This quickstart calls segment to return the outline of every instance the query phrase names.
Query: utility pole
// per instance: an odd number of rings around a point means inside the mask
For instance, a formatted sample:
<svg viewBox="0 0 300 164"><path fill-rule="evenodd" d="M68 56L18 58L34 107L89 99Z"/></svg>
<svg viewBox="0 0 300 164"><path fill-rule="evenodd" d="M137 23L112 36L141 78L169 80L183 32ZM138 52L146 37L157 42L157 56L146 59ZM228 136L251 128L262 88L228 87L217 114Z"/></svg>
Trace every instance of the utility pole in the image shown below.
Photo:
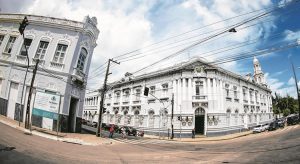
<svg viewBox="0 0 300 164"><path fill-rule="evenodd" d="M172 93L171 108L171 139L175 138L174 137L174 131L173 122L174 108L174 93Z"/></svg>
<svg viewBox="0 0 300 164"><path fill-rule="evenodd" d="M28 129L30 128L31 130L31 126L29 126L30 120L30 104L32 95L34 82L36 74L39 61L39 59L37 59L36 62L35 69L34 67L33 74L30 87L28 98L27 105L26 113L25 124L25 128Z"/></svg>
<svg viewBox="0 0 300 164"><path fill-rule="evenodd" d="M300 118L300 97L299 93L298 82L294 67L292 60L291 62L293 71L294 77L296 88L298 99L298 108L299 120ZM300 125L300 120L299 123Z"/></svg>
<svg viewBox="0 0 300 164"><path fill-rule="evenodd" d="M27 66L24 79L23 84L21 98L21 103L19 107L19 113L18 111L19 118L18 120L19 124L20 127L20 120L22 116L23 118L23 114L21 117L21 109L23 109L24 112L24 106L22 107L23 103L23 99L25 84L28 71L29 67L29 63L28 50L27 46L25 42L25 40L24 31L27 25L29 24L28 21L27 17L25 16L22 22L21 24L20 22L19 31L20 33L23 37L23 44L25 48L26 52L27 62Z"/></svg>
<svg viewBox="0 0 300 164"><path fill-rule="evenodd" d="M113 62L117 64L119 64L121 63L113 60L114 59L109 59L108 62L107 70L106 71L105 78L102 91L101 94L101 98L100 105L99 114L97 127L96 136L99 137L101 136L101 131L102 119L102 115L104 103L104 97L106 90L107 76L108 78L109 72L110 62Z"/></svg>

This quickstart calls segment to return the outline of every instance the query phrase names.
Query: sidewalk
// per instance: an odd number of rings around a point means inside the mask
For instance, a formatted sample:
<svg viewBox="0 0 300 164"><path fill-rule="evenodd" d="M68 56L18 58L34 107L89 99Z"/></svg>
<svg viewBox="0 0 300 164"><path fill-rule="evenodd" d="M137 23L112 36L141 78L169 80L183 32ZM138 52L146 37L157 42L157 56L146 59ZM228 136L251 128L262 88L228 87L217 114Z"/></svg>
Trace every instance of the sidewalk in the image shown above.
<svg viewBox="0 0 300 164"><path fill-rule="evenodd" d="M168 137L164 137L159 138L158 136L145 135L144 137L146 138L153 139L158 139L171 141L180 142L196 142L211 141L215 141L228 140L245 136L252 134L252 133L251 129L250 131L243 132L230 134L226 135L213 137L199 136L193 139L193 138L181 138L168 139Z"/></svg>
<svg viewBox="0 0 300 164"><path fill-rule="evenodd" d="M57 136L57 132L49 130L36 127L32 127L32 131L31 132L27 129L24 128L24 123L21 123L20 127L17 120L13 120L4 116L0 115L0 123L2 123L12 127L19 130L23 131L27 134L30 134L35 135L54 140L76 144L85 145L90 145L94 146L99 145L107 145L114 144L118 143L111 139L105 138L99 138L92 134L69 133L63 133L59 132ZM160 138L157 136L148 135L144 134L144 138L153 139L159 139L168 141L173 142L194 142L215 141L228 140L248 135L252 133L252 131L245 131L247 132L236 133L222 136L212 137L200 136L202 137L196 137L195 139L189 138L181 138L168 139L168 137Z"/></svg>
<svg viewBox="0 0 300 164"><path fill-rule="evenodd" d="M11 119L4 116L0 115L0 123L2 123L9 126L24 132L26 134L30 134L46 138L63 142L84 145L90 145L94 146L99 145L109 145L113 143L110 139L106 138L100 138L90 134L70 133L63 133L59 132L57 136L57 132L49 130L36 127L32 127L32 131L31 132L27 129L25 129L24 123L20 123L20 127L18 121L14 120Z"/></svg>

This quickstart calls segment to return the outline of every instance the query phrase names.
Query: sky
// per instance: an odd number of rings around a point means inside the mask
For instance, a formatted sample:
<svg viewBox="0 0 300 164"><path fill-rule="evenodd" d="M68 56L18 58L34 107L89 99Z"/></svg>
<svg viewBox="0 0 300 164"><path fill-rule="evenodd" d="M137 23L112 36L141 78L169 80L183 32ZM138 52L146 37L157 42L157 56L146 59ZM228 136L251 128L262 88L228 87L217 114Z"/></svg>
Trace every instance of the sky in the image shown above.
<svg viewBox="0 0 300 164"><path fill-rule="evenodd" d="M209 62L217 60L223 61L230 56L256 55L259 60L267 82L273 92L283 96L288 95L296 97L295 81L293 77L291 62L295 65L296 73L299 82L300 76L300 54L300 48L296 46L279 51L271 51L275 48L285 47L292 44L297 45L297 39L300 39L300 2L289 0L209 0L135 0L127 1L75 0L53 0L49 1L41 0L0 0L0 13L16 13L40 15L82 21L86 15L97 17L100 33L92 59L87 87L91 90L96 89L102 86L107 59L112 58L120 62L120 66L114 63L110 68L111 75L109 75L108 82L119 80L128 72L133 73L133 76L153 71L185 61L195 57L200 57ZM228 62L217 65L241 75L253 72L253 58ZM204 42L203 40L225 30L230 27L236 27L236 33L225 32ZM157 61L161 62L141 71L141 69ZM181 53L177 53L187 47L190 47ZM271 53L262 53L269 49ZM268 12L265 16L258 17L262 14ZM175 57L163 59L171 55ZM194 42L199 44L191 46Z"/></svg>

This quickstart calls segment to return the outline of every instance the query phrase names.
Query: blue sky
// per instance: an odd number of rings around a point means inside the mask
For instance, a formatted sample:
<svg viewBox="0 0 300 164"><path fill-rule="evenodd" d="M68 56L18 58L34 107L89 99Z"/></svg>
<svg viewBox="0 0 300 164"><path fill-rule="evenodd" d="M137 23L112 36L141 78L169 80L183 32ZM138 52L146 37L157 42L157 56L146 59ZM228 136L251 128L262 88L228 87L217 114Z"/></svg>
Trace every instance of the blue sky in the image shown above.
<svg viewBox="0 0 300 164"><path fill-rule="evenodd" d="M22 1L14 0L0 0L1 13L17 13L34 14L82 21L85 15L96 16L98 20L98 27L101 32L93 55L90 74L92 78L89 78L88 82L91 89L101 86L103 79L103 69L96 69L109 59L137 49L137 52L145 56L138 59L125 62L121 60L121 65L112 67L112 74L109 79L110 82L121 78L127 72L135 72L135 71L176 52L181 49L212 34L217 30L253 17L260 12L255 11L265 12L266 10L279 4L291 3L291 0L241 0L237 1L227 0L152 0L112 1L88 0L54 0L50 1L36 0L26 0ZM145 70L143 73L184 61L196 56L201 56L206 58L210 61L244 52L252 52L269 47L276 47L290 43L295 43L296 39L300 37L300 1L288 6L283 6L278 10L269 14L268 17L254 21L237 28L238 33L226 34L192 48L177 56L166 61L161 62L151 69ZM283 51L276 52L257 57L261 63L262 68L265 73L267 81L274 93L278 92L283 95L289 94L296 97L296 90L293 84L292 73L290 63L291 60L296 67L300 67L300 48L291 48ZM242 75L250 72L253 73L252 58L220 65L225 68ZM252 44L217 54L205 53L211 51L244 43L248 43L255 40ZM300 69L296 69L298 79L300 79ZM236 18L221 22L220 21L224 20L235 16ZM160 43L150 46L151 44L160 42ZM183 34L178 37L173 37L180 34ZM245 13L254 12L249 15ZM164 40L171 37L171 39Z"/></svg>

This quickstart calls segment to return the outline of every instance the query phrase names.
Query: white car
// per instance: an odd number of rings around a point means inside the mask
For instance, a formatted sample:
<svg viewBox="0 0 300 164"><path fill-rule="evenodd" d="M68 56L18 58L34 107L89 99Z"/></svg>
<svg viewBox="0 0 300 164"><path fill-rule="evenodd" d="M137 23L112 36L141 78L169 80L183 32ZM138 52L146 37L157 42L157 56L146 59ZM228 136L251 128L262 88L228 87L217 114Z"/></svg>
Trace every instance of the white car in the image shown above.
<svg viewBox="0 0 300 164"><path fill-rule="evenodd" d="M263 131L267 131L269 128L269 123L267 123L263 125Z"/></svg>
<svg viewBox="0 0 300 164"><path fill-rule="evenodd" d="M264 126L261 124L258 125L253 128L253 133L259 133L264 131Z"/></svg>

